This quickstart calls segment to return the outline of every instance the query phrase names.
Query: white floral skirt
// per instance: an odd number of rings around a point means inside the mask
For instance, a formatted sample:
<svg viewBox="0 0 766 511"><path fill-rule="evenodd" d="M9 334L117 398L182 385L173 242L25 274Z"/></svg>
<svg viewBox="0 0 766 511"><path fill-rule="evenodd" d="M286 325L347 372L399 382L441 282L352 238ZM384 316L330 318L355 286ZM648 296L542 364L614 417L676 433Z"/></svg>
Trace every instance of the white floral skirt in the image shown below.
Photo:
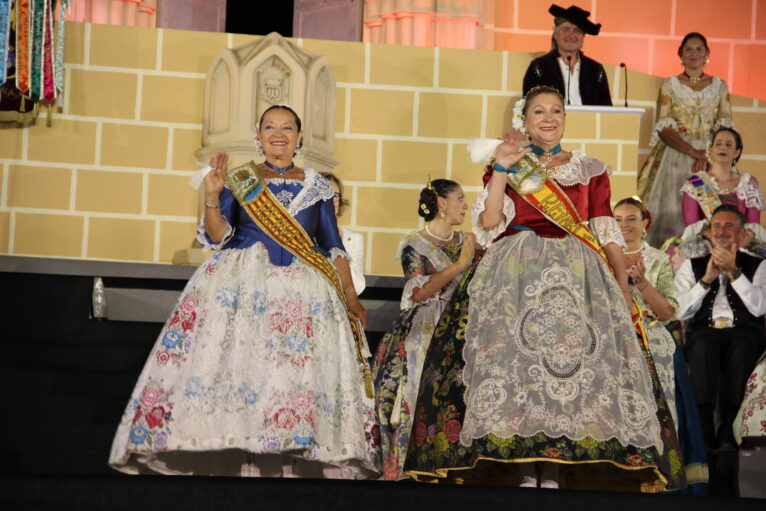
<svg viewBox="0 0 766 511"><path fill-rule="evenodd" d="M469 317L465 335L464 370L466 414L460 439L464 446L491 433L500 438L531 437L541 432L551 438L565 437L577 441L590 437L598 441L614 439L626 446L663 448L650 374L621 292L608 267L597 254L572 237L542 238L529 230L494 242L479 263L468 289L470 297Z"/></svg>
<svg viewBox="0 0 766 511"><path fill-rule="evenodd" d="M192 276L157 341L140 376L114 438L109 462L112 467L127 473L144 473L366 478L376 476L379 456L373 447L375 424L373 399L367 399L354 340L343 303L327 279L297 259L288 267L273 266L263 245L258 243L248 248L224 250L207 260Z"/></svg>

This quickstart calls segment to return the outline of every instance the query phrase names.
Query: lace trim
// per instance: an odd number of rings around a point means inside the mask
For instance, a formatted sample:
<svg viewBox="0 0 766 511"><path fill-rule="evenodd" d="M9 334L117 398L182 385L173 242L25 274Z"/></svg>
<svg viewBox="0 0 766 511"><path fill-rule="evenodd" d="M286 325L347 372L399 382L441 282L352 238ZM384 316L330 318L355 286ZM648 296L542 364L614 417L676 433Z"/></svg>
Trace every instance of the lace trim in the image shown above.
<svg viewBox="0 0 766 511"><path fill-rule="evenodd" d="M300 211L312 206L318 202L324 200L331 200L334 192L329 181L313 169L305 167L304 171L305 177L303 181L289 180L303 185L302 189L294 198L287 209L293 216L297 215ZM282 181L279 177L275 179Z"/></svg>
<svg viewBox="0 0 766 511"><path fill-rule="evenodd" d="M743 173L741 176L740 181L736 189L737 199L744 200L747 208L757 208L758 210L762 210L766 209L766 205L764 203L764 198L760 191L757 180L748 173Z"/></svg>
<svg viewBox="0 0 766 511"><path fill-rule="evenodd" d="M623 249L627 248L624 238L617 222L612 216L601 216L589 219L590 226L602 246L605 246L609 243L614 243L623 248Z"/></svg>
<svg viewBox="0 0 766 511"><path fill-rule="evenodd" d="M566 186L572 186L578 184L587 185L593 177L599 176L605 172L611 173L611 168L605 163L586 155L581 150L572 150L569 162L559 166L548 169L548 174L560 184Z"/></svg>
<svg viewBox="0 0 766 511"><path fill-rule="evenodd" d="M659 133L665 128L669 127L678 132L680 129L675 119L670 117L666 117L659 120L655 123L650 140L650 147L654 147L660 140Z"/></svg>
<svg viewBox="0 0 766 511"><path fill-rule="evenodd" d="M484 229L481 225L479 218L480 214L486 209L485 202L488 196L488 190L486 186L480 193L472 207L472 216L471 218L472 230L475 235L477 243L481 246L487 248L497 236L505 230L515 216L515 205L512 200L504 193L503 212L505 219L505 223L501 221L498 225L490 229Z"/></svg>
<svg viewBox="0 0 766 511"><path fill-rule="evenodd" d="M411 297L415 288L421 288L430 281L430 275L416 275L406 281L403 290L400 305L401 310L407 310L416 305L425 305L439 300L442 290L437 291L431 296L419 302L414 302Z"/></svg>
<svg viewBox="0 0 766 511"><path fill-rule="evenodd" d="M211 241L207 236L204 225L204 214L198 225L196 235L198 241L204 250L218 250L221 248L233 237L235 230L228 222L226 222L227 228L226 232L221 241L217 243Z"/></svg>
<svg viewBox="0 0 766 511"><path fill-rule="evenodd" d="M330 260L333 260L338 257L342 257L348 261L350 261L350 257L348 253L344 250L336 247L332 248L331 248L329 252L329 256Z"/></svg>
<svg viewBox="0 0 766 511"><path fill-rule="evenodd" d="M725 117L717 120L711 129L711 133L722 127L734 128L734 123L732 119L727 117Z"/></svg>
<svg viewBox="0 0 766 511"><path fill-rule="evenodd" d="M722 87L727 90L726 83L720 78L716 76L713 76L710 84L702 90L696 91L681 83L677 76L673 76L667 79L666 79L663 85L667 84L678 97L687 99L691 98L696 99L701 99L716 98L720 96Z"/></svg>

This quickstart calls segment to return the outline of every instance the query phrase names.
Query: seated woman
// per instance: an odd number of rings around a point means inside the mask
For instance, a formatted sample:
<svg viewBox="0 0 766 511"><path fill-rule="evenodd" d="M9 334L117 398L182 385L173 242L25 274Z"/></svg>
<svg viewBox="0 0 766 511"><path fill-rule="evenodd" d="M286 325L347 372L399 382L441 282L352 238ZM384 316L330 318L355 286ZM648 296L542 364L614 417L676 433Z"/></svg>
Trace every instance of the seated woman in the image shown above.
<svg viewBox="0 0 766 511"><path fill-rule="evenodd" d="M221 152L211 160L212 171L205 176L205 214L197 236L203 246L222 249L202 264L188 282L150 354L126 408L113 441L109 465L125 473L285 477L369 478L377 476L378 454L373 442L376 423L370 375L366 363L366 342L362 329L366 312L355 294L345 253L336 224L330 183L312 169L294 167L293 158L302 138L301 120L292 108L277 104L263 111L255 139L266 159L262 164L251 162L228 171L228 156Z"/></svg>
<svg viewBox="0 0 766 511"><path fill-rule="evenodd" d="M683 352L677 345L668 327L675 318L678 305L672 271L668 255L645 242L646 233L651 222L650 214L636 196L618 201L614 209L614 217L620 227L627 247L625 253L632 295L644 317L647 338L652 357L674 422L683 454L683 458L688 486L683 493L706 495L708 491L708 469L695 397Z"/></svg>
<svg viewBox="0 0 766 511"><path fill-rule="evenodd" d="M472 261L475 245L473 236L453 228L463 223L467 207L462 189L458 183L445 179L436 179L421 190L418 213L427 222L424 230L406 235L401 241L397 256L401 261L405 277L405 283L401 300L401 315L389 333L384 336L378 348L373 367L376 401L376 410L381 429L383 478L394 480L406 477L402 472L412 427L411 412L414 408L423 360L436 324L466 269Z"/></svg>
<svg viewBox="0 0 766 511"><path fill-rule="evenodd" d="M689 177L681 189L683 217L686 226L678 249L672 250L673 242L666 242L665 247L673 256L675 268L679 267L684 258L703 257L710 251L709 230L710 215L720 205L726 203L735 205L745 216L749 239L744 248L752 253L762 257L766 256L766 231L760 226L760 213L766 206L756 178L747 173L739 173L735 165L741 157L743 146L740 134L732 128L723 127L715 131L708 149L708 155L711 165L709 170L700 172Z"/></svg>
<svg viewBox="0 0 766 511"><path fill-rule="evenodd" d="M364 237L359 233L347 227L342 227L338 225L339 234L349 256L349 264L354 287L357 295L361 295L366 286L366 282L364 272ZM344 198L344 190L342 181L332 173L326 172L321 175L328 179L333 189L333 203L336 217L339 218L349 204L348 199Z"/></svg>
<svg viewBox="0 0 766 511"><path fill-rule="evenodd" d="M523 146L519 131L493 144L494 163L485 170L484 189L474 205L473 220L478 243L489 247L481 260L463 280L438 323L425 358L405 471L419 480L442 480L529 486L660 491L684 486L675 432L646 348L639 340L627 304L632 303L623 252L624 241L611 212L608 165L576 150L564 151L560 144L566 126L563 97L551 87L535 87L515 107L514 127L526 129L531 145Z"/></svg>

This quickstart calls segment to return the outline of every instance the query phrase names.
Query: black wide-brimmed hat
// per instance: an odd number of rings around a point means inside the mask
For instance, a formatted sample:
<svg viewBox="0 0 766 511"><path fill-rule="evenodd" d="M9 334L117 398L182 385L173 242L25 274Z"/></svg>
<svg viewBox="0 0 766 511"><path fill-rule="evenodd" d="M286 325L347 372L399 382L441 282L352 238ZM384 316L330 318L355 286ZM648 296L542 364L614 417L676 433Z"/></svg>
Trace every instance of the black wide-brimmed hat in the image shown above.
<svg viewBox="0 0 766 511"><path fill-rule="evenodd" d="M565 9L555 4L552 4L548 12L555 17L563 18L582 29L584 33L591 35L598 35L602 24L594 24L588 19L590 12L573 5Z"/></svg>

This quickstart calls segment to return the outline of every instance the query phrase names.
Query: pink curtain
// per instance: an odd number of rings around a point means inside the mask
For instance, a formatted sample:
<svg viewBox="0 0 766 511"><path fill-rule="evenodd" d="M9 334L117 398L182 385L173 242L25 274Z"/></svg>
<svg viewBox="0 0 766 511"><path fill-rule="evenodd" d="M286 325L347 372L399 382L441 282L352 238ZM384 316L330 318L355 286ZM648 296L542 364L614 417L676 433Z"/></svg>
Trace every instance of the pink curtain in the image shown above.
<svg viewBox="0 0 766 511"><path fill-rule="evenodd" d="M101 24L154 27L156 26L156 14L158 0L70 0L70 8L66 16L67 21L91 22Z"/></svg>
<svg viewBox="0 0 766 511"><path fill-rule="evenodd" d="M495 0L365 0L364 13L363 42L475 49L492 49L494 39L493 28L495 5Z"/></svg>

